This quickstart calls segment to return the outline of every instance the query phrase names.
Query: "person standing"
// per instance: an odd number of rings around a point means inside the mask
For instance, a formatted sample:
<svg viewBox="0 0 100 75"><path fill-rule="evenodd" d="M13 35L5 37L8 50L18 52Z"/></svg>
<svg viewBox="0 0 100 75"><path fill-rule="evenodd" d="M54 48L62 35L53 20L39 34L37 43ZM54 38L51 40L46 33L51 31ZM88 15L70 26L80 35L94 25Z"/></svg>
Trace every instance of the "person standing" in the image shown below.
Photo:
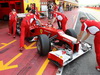
<svg viewBox="0 0 100 75"><path fill-rule="evenodd" d="M56 3L53 4L53 9L54 11L58 11L58 7Z"/></svg>
<svg viewBox="0 0 100 75"><path fill-rule="evenodd" d="M51 22L52 25L55 21L56 20L57 20L58 26L59 28L57 29L63 29L61 30L66 31L67 27L66 23L67 23L68 18L63 14L59 12L55 11L50 12L53 14L53 18Z"/></svg>
<svg viewBox="0 0 100 75"><path fill-rule="evenodd" d="M31 9L32 8L28 5L27 4L26 10L29 12Z"/></svg>
<svg viewBox="0 0 100 75"><path fill-rule="evenodd" d="M40 14L38 10L38 8L37 8L35 3L33 3L32 6L32 8L30 9L35 10L34 12L37 18L40 19Z"/></svg>
<svg viewBox="0 0 100 75"><path fill-rule="evenodd" d="M52 1L48 1L47 5L48 11L48 19L52 19L52 14L50 13L53 9L53 2Z"/></svg>
<svg viewBox="0 0 100 75"><path fill-rule="evenodd" d="M100 71L100 22L97 22L93 20L89 20L85 17L82 17L81 16L80 21L82 24L80 33L78 35L77 40L77 44L81 39L81 42L84 42L90 35L91 34L95 36L94 40L94 44L95 48L96 58L98 66L96 66L96 70ZM85 31L88 33L83 37L84 36L83 35ZM83 38L82 40L82 36Z"/></svg>
<svg viewBox="0 0 100 75"><path fill-rule="evenodd" d="M15 9L11 9L13 10L9 13L9 30L8 34L10 35L13 34L13 38L15 38L16 34L16 28L17 18L17 14Z"/></svg>
<svg viewBox="0 0 100 75"><path fill-rule="evenodd" d="M64 13L63 6L63 4L61 2L59 5L58 11L62 13Z"/></svg>

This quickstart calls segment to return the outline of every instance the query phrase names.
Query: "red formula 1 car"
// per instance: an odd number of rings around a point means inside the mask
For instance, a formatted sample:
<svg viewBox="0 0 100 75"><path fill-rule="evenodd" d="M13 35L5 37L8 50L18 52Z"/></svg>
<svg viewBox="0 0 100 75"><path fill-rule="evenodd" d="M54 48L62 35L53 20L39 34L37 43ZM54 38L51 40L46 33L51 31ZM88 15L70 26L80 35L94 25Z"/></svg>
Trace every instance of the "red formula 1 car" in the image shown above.
<svg viewBox="0 0 100 75"><path fill-rule="evenodd" d="M41 26L35 26L35 28L33 27L34 29L31 30L32 36L38 36L37 43L37 48L39 55L43 56L48 55L48 59L54 62L56 65L61 67L64 66L80 56L84 54L90 50L91 50L91 45L87 43L82 44L82 45L80 44L76 44L77 36L74 30L72 29L67 29L65 32L62 30L54 28L51 26L52 27L45 25ZM52 51L53 47L54 48L58 49L56 51ZM17 30L18 31L19 31L18 27Z"/></svg>
<svg viewBox="0 0 100 75"><path fill-rule="evenodd" d="M37 31L33 34L36 35L38 35L37 46L38 53L41 55L43 55L43 56L48 54L48 59L55 63L56 65L60 67L64 66L74 60L80 56L84 54L93 48L92 47L89 43L87 43L85 42L81 44L76 44L76 39L77 41L76 36L77 38L76 34L73 29L67 29L66 32L64 32L61 30L53 28L47 27L40 27L34 30ZM56 48L57 49L56 51L52 51L52 48Z"/></svg>

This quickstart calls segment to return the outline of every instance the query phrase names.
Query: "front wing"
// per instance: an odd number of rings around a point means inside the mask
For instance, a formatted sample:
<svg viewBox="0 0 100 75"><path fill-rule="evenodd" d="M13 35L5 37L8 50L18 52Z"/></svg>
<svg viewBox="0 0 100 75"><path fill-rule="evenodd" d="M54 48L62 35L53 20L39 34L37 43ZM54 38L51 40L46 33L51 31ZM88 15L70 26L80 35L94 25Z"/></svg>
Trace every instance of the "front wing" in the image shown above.
<svg viewBox="0 0 100 75"><path fill-rule="evenodd" d="M92 45L86 42L85 41L84 46L80 44L79 45L79 51L74 53L73 52L72 58L68 55L67 54L65 50L61 50L53 51L49 52L48 57L48 59L54 62L58 67L62 67L66 65L74 60L82 55L86 53L92 49Z"/></svg>

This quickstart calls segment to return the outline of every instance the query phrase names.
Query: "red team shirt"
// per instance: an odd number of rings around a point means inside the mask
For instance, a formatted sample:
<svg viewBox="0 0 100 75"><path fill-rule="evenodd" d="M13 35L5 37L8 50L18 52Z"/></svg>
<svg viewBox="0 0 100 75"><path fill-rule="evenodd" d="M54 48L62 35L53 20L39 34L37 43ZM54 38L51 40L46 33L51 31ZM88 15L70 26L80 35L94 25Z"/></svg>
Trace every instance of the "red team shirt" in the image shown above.
<svg viewBox="0 0 100 75"><path fill-rule="evenodd" d="M36 21L36 16L34 14L30 13L29 12L23 20L25 20L22 22L27 22L28 26L29 25L33 22L33 19L35 23L36 22L35 19Z"/></svg>
<svg viewBox="0 0 100 75"><path fill-rule="evenodd" d="M55 6L54 9L54 11L57 11L58 10L58 6Z"/></svg>
<svg viewBox="0 0 100 75"><path fill-rule="evenodd" d="M11 11L9 14L9 20L16 21L17 21L17 13L14 13L14 15Z"/></svg>
<svg viewBox="0 0 100 75"><path fill-rule="evenodd" d="M62 22L62 21L67 19L68 20L66 16L64 14L57 12L53 12L53 17L56 17L57 20L61 22Z"/></svg>
<svg viewBox="0 0 100 75"><path fill-rule="evenodd" d="M96 34L99 30L100 32L100 22L97 22L93 20L88 20L86 21L82 24L81 31L86 31L90 33L91 34Z"/></svg>

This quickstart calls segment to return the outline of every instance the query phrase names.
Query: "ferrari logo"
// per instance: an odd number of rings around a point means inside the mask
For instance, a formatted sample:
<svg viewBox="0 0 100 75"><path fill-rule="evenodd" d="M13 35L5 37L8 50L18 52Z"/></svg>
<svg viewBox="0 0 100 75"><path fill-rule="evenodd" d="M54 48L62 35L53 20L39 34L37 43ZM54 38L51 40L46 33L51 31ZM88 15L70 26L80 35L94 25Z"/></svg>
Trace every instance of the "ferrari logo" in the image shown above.
<svg viewBox="0 0 100 75"><path fill-rule="evenodd" d="M43 32L43 30L41 28L40 31L41 35Z"/></svg>

